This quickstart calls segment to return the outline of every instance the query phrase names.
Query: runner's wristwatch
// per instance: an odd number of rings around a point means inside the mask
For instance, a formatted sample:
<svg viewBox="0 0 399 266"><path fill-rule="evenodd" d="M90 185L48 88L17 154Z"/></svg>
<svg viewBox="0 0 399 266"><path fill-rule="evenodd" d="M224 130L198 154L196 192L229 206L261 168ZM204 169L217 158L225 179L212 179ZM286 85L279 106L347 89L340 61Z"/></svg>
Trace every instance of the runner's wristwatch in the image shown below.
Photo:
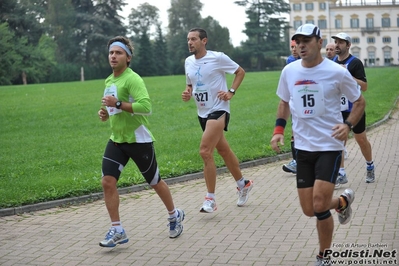
<svg viewBox="0 0 399 266"><path fill-rule="evenodd" d="M235 94L235 89L231 88L230 87L229 92L230 92L234 94Z"/></svg>
<svg viewBox="0 0 399 266"><path fill-rule="evenodd" d="M350 131L354 128L353 127L352 123L348 122L350 121L345 120L344 123L349 127Z"/></svg>
<svg viewBox="0 0 399 266"><path fill-rule="evenodd" d="M122 105L122 101L117 101L115 105L116 108L119 109L120 109Z"/></svg>

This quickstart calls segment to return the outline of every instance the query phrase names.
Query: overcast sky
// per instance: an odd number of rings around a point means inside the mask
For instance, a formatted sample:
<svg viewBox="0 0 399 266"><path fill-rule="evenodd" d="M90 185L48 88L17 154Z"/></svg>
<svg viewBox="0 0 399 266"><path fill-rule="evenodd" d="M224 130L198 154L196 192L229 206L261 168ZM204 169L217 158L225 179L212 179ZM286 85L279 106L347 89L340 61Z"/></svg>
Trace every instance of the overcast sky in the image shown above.
<svg viewBox="0 0 399 266"><path fill-rule="evenodd" d="M234 4L234 0L199 0L203 5L201 15L204 18L208 16L212 17L219 22L221 26L229 29L231 41L234 46L239 46L241 41L246 40L246 35L242 32L245 28L244 24L247 20L245 12L245 8ZM170 7L170 0L127 0L128 5L124 7L124 11L121 15L126 17L130 14L131 8L136 8L140 5L146 2L151 5L155 6L160 10L159 12L160 18L162 22L162 28L166 29L168 22L167 11Z"/></svg>

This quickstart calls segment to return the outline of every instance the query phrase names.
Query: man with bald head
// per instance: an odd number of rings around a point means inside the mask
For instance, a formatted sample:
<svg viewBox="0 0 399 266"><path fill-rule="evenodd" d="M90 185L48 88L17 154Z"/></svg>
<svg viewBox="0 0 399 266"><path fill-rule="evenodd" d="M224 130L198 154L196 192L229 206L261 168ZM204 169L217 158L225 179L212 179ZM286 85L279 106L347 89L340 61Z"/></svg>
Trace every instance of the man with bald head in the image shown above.
<svg viewBox="0 0 399 266"><path fill-rule="evenodd" d="M328 43L325 48L326 50L326 57L331 60L334 60L335 56L336 58L335 49L335 43L331 42L332 43Z"/></svg>

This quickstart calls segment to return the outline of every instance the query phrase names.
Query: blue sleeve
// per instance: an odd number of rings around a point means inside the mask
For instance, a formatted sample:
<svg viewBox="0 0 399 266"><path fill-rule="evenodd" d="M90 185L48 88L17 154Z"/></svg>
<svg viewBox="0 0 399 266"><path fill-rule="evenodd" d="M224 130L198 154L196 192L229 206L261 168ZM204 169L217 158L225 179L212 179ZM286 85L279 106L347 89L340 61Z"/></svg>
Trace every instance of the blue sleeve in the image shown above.
<svg viewBox="0 0 399 266"><path fill-rule="evenodd" d="M291 54L287 59L286 62L286 64L288 64L296 60L295 59Z"/></svg>
<svg viewBox="0 0 399 266"><path fill-rule="evenodd" d="M293 62L299 59L300 59L300 57L296 58L293 56L291 55L287 58L286 63L287 64L292 63Z"/></svg>

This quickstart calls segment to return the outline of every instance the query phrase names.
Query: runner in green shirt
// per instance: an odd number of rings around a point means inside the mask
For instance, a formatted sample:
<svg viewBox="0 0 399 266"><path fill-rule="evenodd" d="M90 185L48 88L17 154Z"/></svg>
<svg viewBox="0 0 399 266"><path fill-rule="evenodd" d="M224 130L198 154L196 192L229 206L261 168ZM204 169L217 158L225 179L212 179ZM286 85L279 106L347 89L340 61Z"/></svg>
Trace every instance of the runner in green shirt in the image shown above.
<svg viewBox="0 0 399 266"><path fill-rule="evenodd" d="M102 182L105 204L111 220L111 227L99 245L103 247L114 247L118 244L128 243L128 238L120 220L119 209L119 194L117 188L117 183L122 171L129 159L133 160L150 186L154 189L161 199L169 213L169 238L179 237L183 231L182 221L184 220L185 214L183 210L175 208L174 203L168 185L161 179L153 145L154 138L148 128L148 117L151 113L151 102L145 84L141 77L128 67L132 58L133 46L129 39L118 35L107 43L109 52L108 59L113 72L105 81L104 95L101 102L102 106L98 112L101 121L109 120L112 133L105 149L102 164Z"/></svg>

